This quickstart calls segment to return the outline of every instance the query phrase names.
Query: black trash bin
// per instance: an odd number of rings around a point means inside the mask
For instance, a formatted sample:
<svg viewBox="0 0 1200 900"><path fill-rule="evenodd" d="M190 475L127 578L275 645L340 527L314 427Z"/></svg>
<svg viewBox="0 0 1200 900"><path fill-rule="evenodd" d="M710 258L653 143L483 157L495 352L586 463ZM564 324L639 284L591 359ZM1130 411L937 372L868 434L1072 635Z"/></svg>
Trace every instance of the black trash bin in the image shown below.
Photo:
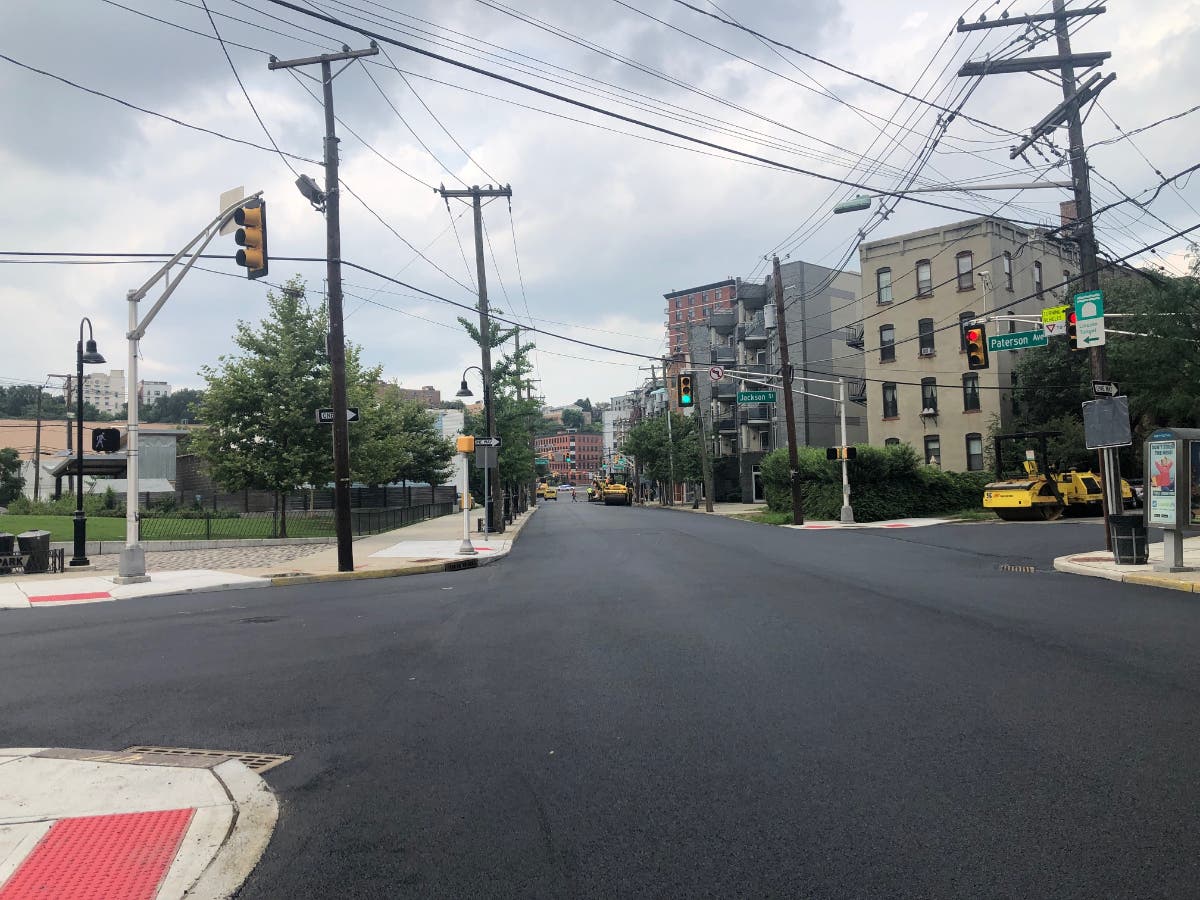
<svg viewBox="0 0 1200 900"><path fill-rule="evenodd" d="M15 537L12 533L0 532L0 558L12 556L14 553ZM12 567L0 560L0 575L10 574Z"/></svg>
<svg viewBox="0 0 1200 900"><path fill-rule="evenodd" d="M1122 565L1145 565L1148 561L1148 539L1143 517L1139 515L1110 515L1109 520L1115 563Z"/></svg>
<svg viewBox="0 0 1200 900"><path fill-rule="evenodd" d="M49 571L50 565L50 542L51 532L42 530L21 532L16 538L21 554L29 556L24 567L26 574L37 574Z"/></svg>

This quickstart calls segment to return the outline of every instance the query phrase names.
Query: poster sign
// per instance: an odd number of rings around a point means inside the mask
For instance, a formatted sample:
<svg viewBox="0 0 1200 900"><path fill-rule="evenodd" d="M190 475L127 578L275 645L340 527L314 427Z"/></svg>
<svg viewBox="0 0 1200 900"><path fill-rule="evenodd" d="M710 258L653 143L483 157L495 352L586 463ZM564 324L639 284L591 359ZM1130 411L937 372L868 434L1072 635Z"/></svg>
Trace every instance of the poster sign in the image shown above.
<svg viewBox="0 0 1200 900"><path fill-rule="evenodd" d="M1176 441L1149 441L1149 462L1148 473L1150 477L1146 486L1148 515L1148 524L1155 524L1172 526L1176 523L1177 502L1176 479ZM1193 454L1197 443L1193 442Z"/></svg>
<svg viewBox="0 0 1200 900"><path fill-rule="evenodd" d="M1200 526L1200 441L1189 441L1191 467L1190 468L1190 524L1194 526Z"/></svg>

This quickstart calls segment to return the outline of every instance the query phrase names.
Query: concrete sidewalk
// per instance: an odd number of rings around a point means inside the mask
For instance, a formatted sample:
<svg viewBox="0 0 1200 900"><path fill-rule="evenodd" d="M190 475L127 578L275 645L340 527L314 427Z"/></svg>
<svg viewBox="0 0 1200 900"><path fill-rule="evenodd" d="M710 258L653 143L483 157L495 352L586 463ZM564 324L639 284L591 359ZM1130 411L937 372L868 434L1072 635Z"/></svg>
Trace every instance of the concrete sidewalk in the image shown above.
<svg viewBox="0 0 1200 900"><path fill-rule="evenodd" d="M799 530L823 530L852 528L898 528L921 527L948 523L954 520L935 518L906 518L901 519L861 523L842 523L838 521L806 519L805 524L801 525L784 524L779 526ZM734 516L749 513L760 513L768 511L765 503L729 503L714 503L713 515ZM707 513L703 502L694 510L690 502L671 506L660 506L656 504L647 504L647 508L657 508L694 513Z"/></svg>
<svg viewBox="0 0 1200 900"><path fill-rule="evenodd" d="M0 578L0 610L119 600L128 598L279 585L389 577L450 571L486 565L507 555L517 535L536 511L536 507L517 517L501 536L487 538L475 531L470 536L476 555L459 554L463 539L462 513L421 522L389 532L359 538L354 541L354 572L338 572L337 545L305 545L309 552L296 556L296 547L261 547L231 550L155 551L150 544L145 555L149 582L127 585L115 584L115 566L103 565L48 574ZM223 556L237 561L235 565L221 566ZM472 512L471 527L478 523L478 512Z"/></svg>
<svg viewBox="0 0 1200 900"><path fill-rule="evenodd" d="M1183 564L1195 571L1170 573L1154 571L1153 566L1163 564L1163 542L1149 543L1148 550L1149 562L1144 565L1116 565L1112 553L1103 549L1068 555L1055 559L1054 568L1059 572L1102 578L1119 582L1152 586L1187 592L1200 593L1200 536L1184 538Z"/></svg>
<svg viewBox="0 0 1200 900"><path fill-rule="evenodd" d="M202 751L184 752L108 751L43 748L0 749L0 900L100 898L161 898L227 898L240 888L266 849L279 814L276 798L262 779L234 755ZM287 757L268 759L250 754L245 758L278 764Z"/></svg>

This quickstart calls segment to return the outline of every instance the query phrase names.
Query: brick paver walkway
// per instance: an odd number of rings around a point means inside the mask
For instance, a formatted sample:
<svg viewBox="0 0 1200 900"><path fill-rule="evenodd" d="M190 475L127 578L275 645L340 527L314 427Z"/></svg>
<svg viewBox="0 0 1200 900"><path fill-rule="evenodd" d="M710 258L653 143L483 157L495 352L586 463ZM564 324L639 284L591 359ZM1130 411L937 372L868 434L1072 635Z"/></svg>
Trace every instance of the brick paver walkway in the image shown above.
<svg viewBox="0 0 1200 900"><path fill-rule="evenodd" d="M178 551L147 551L147 568L155 570L190 570L201 569L230 570L281 566L303 557L326 550L329 545L318 544L291 545L220 548ZM118 570L120 554L105 554L90 557L92 571L114 572ZM280 573L292 570L288 567L279 569Z"/></svg>

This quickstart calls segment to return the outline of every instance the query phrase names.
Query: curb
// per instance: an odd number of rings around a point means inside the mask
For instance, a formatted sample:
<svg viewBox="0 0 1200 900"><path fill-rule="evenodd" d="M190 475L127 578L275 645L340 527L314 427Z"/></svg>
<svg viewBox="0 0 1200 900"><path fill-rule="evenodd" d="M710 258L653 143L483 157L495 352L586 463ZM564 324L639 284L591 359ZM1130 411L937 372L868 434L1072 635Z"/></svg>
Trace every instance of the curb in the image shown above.
<svg viewBox="0 0 1200 900"><path fill-rule="evenodd" d="M1138 571L1124 571L1117 569L1096 567L1074 562L1070 557L1061 557L1054 560L1053 566L1055 570L1064 573L1104 579L1115 582L1148 586L1188 593L1200 593L1200 582L1174 577L1169 574L1142 570Z"/></svg>

